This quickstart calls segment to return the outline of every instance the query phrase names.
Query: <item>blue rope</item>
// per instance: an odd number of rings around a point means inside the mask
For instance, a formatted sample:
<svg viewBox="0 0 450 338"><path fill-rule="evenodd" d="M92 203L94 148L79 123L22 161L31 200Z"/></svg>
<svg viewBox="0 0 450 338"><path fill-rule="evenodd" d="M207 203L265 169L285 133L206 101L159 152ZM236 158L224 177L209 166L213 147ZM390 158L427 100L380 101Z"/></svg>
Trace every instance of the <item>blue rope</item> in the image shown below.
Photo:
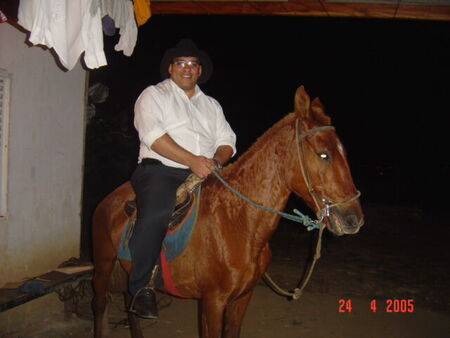
<svg viewBox="0 0 450 338"><path fill-rule="evenodd" d="M212 172L221 182L226 187L239 197L248 203L256 207L270 212L275 213L285 218L296 222L301 223L306 226L308 231L319 228L322 224L316 221L312 220L309 216L302 214L299 210L295 209L293 211L296 215L286 213L273 209L263 206L254 202L250 200L232 187L220 176L216 170L212 171Z"/></svg>

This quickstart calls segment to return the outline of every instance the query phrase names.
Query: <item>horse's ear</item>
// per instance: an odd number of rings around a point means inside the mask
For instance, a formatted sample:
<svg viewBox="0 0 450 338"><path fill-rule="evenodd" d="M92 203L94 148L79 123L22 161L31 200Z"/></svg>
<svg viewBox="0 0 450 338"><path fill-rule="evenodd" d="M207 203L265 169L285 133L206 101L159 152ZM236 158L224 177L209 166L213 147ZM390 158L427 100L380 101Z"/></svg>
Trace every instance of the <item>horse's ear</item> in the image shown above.
<svg viewBox="0 0 450 338"><path fill-rule="evenodd" d="M326 125L330 125L331 123L331 118L327 115L325 114L325 110L323 105L318 97L317 97L312 101L311 108L315 119Z"/></svg>
<svg viewBox="0 0 450 338"><path fill-rule="evenodd" d="M307 119L308 115L309 115L310 103L310 98L308 94L306 92L303 85L297 89L295 96L295 106L294 104L296 114L297 114L300 119Z"/></svg>

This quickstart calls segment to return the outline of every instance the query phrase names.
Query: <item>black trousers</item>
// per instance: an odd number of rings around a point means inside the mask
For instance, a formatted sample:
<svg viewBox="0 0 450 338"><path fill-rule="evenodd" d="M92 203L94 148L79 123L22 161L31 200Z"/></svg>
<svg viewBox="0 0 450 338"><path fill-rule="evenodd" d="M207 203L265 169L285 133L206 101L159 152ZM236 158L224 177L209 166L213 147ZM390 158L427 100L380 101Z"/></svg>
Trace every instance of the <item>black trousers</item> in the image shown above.
<svg viewBox="0 0 450 338"><path fill-rule="evenodd" d="M147 285L151 277L151 273L160 253L163 240L167 231L169 219L176 203L176 190L185 180L191 172L189 169L185 169L169 167L156 160L150 159L144 159L137 167L131 178L131 182L136 194L137 214L137 218L133 233L129 243L132 260L132 266L129 281L129 290L133 296L138 290Z"/></svg>

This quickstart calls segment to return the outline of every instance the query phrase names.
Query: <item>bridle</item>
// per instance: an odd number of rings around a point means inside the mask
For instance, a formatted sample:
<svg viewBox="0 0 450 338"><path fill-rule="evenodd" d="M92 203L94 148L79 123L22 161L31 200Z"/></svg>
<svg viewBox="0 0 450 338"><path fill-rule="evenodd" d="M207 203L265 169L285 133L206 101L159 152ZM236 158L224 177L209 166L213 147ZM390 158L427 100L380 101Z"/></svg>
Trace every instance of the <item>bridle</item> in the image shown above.
<svg viewBox="0 0 450 338"><path fill-rule="evenodd" d="M301 130L298 119L296 119L295 128L295 138L297 153L297 157L300 169L307 188L315 204L317 212L316 213L319 224L325 217L329 217L331 208L350 202L359 198L361 193L357 190L355 195L343 200L334 203L332 200L321 195L314 189L307 171L305 165L306 160L304 155L303 140L307 137L317 132L330 130L335 132L335 127L331 125L322 126L309 129L303 132ZM319 201L322 203L323 207L320 207Z"/></svg>
<svg viewBox="0 0 450 338"><path fill-rule="evenodd" d="M263 277L267 284L276 292L281 295L291 297L294 301L300 298L311 276L315 266L315 264L320 257L322 235L326 225L323 221L324 218L330 216L330 209L339 205L344 204L357 199L360 197L361 193L357 190L355 195L343 200L334 203L332 200L321 195L314 190L311 180L306 169L303 145L303 140L307 137L317 132L324 131L335 131L334 127L330 125L312 128L302 133L299 126L299 120L296 118L295 129L295 139L297 151L297 156L300 169L307 188L318 210L316 214L318 218L317 223L322 224L319 228L315 246L314 254L298 286L291 292L285 290L275 283L269 275L266 272ZM337 225L340 231L343 233L345 232ZM321 209L319 201L324 205Z"/></svg>

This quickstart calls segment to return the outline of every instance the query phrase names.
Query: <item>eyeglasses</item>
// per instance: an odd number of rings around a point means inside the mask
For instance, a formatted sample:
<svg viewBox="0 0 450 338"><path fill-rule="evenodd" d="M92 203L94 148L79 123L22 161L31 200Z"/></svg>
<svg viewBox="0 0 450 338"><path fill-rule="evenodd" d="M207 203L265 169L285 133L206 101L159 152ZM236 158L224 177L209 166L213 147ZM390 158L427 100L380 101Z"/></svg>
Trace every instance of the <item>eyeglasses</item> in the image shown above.
<svg viewBox="0 0 450 338"><path fill-rule="evenodd" d="M198 67L201 64L197 61L193 61L189 60L190 61L184 60L179 60L172 62L177 66L183 68L185 68L187 66L194 68Z"/></svg>

